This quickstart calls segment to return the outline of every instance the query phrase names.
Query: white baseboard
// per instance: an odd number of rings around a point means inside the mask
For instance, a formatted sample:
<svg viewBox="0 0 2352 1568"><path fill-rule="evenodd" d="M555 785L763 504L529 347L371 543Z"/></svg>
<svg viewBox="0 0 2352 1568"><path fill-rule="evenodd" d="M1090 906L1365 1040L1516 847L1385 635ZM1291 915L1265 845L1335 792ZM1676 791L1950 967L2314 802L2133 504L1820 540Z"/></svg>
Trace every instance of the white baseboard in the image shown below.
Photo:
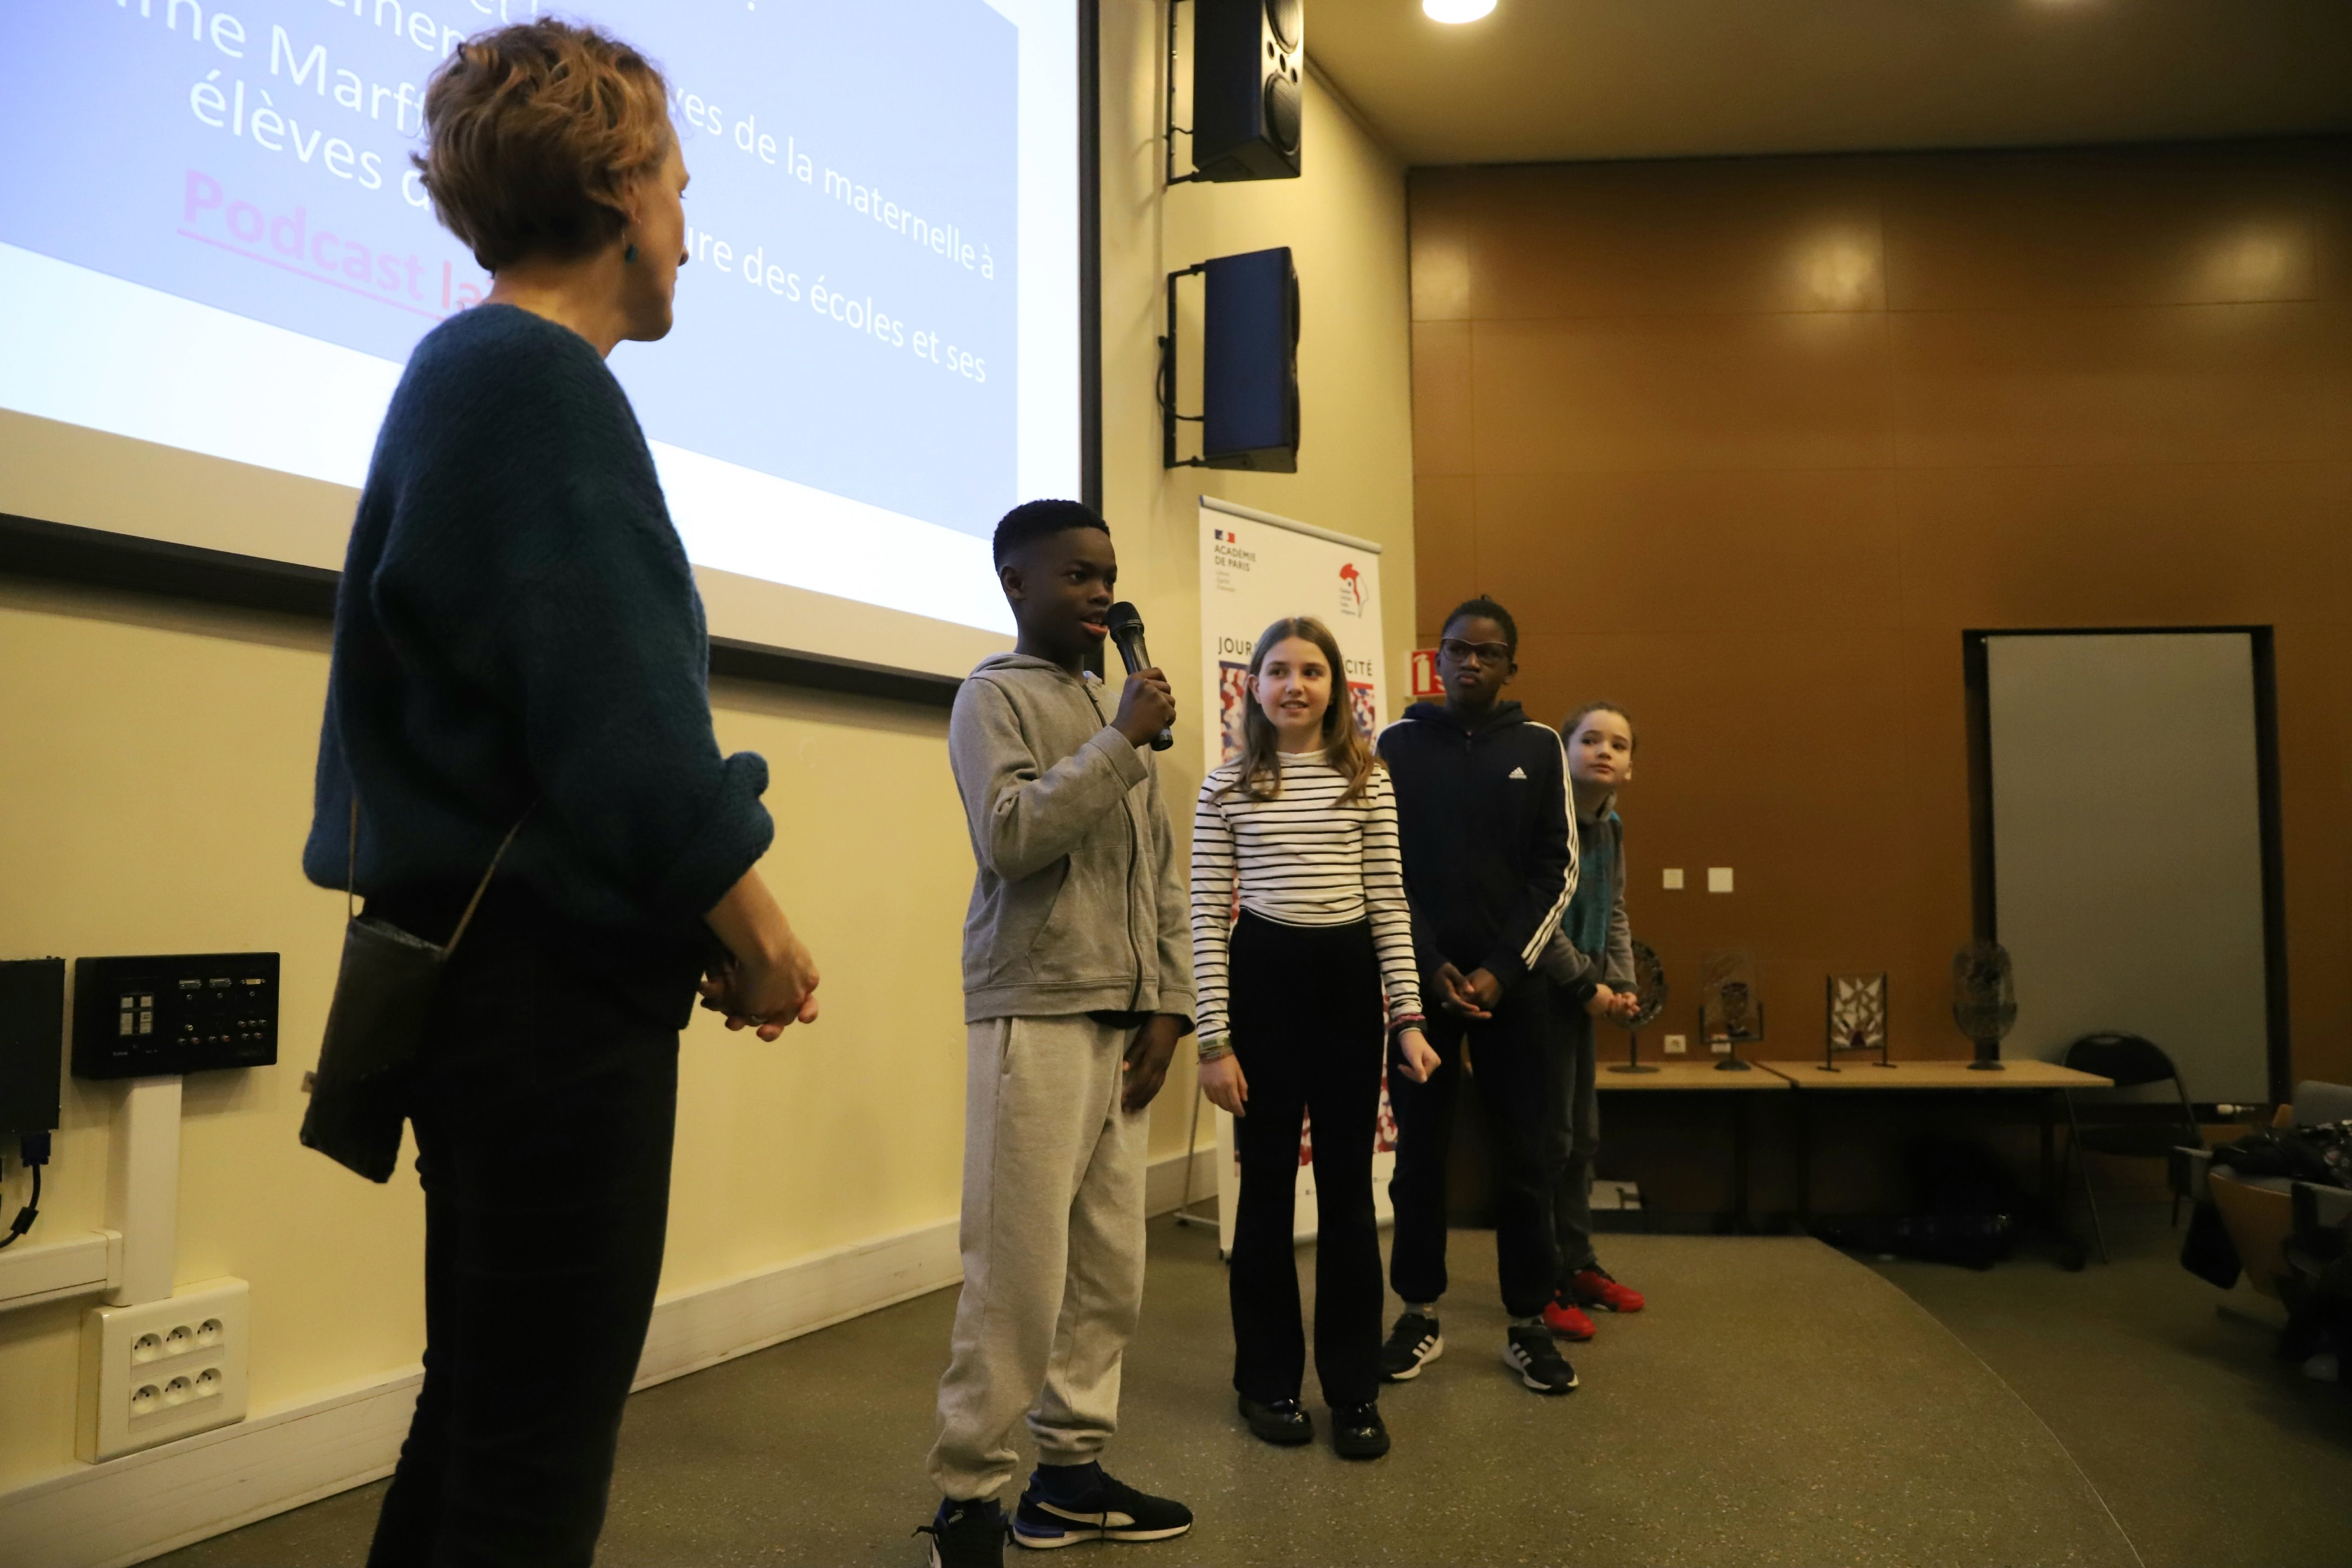
<svg viewBox="0 0 2352 1568"><path fill-rule="evenodd" d="M1184 1157L1177 1153L1153 1162L1148 1168L1146 1190L1147 1213L1155 1216L1177 1210L1185 1192ZM1212 1145L1194 1152L1190 1186L1192 1205L1197 1213L1217 1197L1216 1149Z"/></svg>
<svg viewBox="0 0 2352 1568"><path fill-rule="evenodd" d="M0 1495L0 1564L9 1568L120 1568L388 1475L411 1417L423 1371L414 1370L102 1464L80 1465Z"/></svg>
<svg viewBox="0 0 2352 1568"><path fill-rule="evenodd" d="M656 1302L633 1389L642 1389L961 1281L957 1221L947 1220L692 1290Z"/></svg>
<svg viewBox="0 0 2352 1568"><path fill-rule="evenodd" d="M121 1568L381 1478L391 1471L413 1410L422 1370L409 1369L327 1395L254 1415L241 1423L101 1464L77 1465L0 1493L0 1568ZM657 1301L635 1387L646 1387L961 1281L956 1221L948 1220L824 1253ZM1147 1173L1147 1208L1156 1215L1176 1208L1185 1184L1181 1154L1153 1162ZM1193 1158L1193 1200L1214 1194L1214 1151L1203 1149Z"/></svg>

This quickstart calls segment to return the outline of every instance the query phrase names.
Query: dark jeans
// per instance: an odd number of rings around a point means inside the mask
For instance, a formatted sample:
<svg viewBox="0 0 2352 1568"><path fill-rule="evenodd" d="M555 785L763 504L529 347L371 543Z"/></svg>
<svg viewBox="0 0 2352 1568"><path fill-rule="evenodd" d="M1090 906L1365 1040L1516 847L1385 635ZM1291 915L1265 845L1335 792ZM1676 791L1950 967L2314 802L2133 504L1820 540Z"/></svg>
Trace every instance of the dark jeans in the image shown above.
<svg viewBox="0 0 2352 1568"><path fill-rule="evenodd" d="M1554 1014L1554 1072L1558 1092L1546 1138L1559 1285L1565 1290L1573 1273L1597 1264L1592 1237L1591 1187L1600 1137L1597 1089L1597 1029L1593 1019L1566 994L1556 990L1550 999Z"/></svg>
<svg viewBox="0 0 2352 1568"><path fill-rule="evenodd" d="M486 906L448 966L412 1110L426 1198L425 1382L368 1558L370 1568L588 1565L603 1522L622 1411L646 1331L663 1254L676 1103L677 1031L624 974L591 981L564 955L575 951L561 928Z"/></svg>
<svg viewBox="0 0 2352 1568"><path fill-rule="evenodd" d="M1336 1408L1376 1400L1382 1296L1371 1169L1385 1034L1380 973L1369 923L1318 928L1287 927L1244 912L1234 931L1230 974L1232 1038L1248 1089L1245 1115L1234 1123L1242 1179L1228 1283L1235 1341L1234 1388L1244 1396L1269 1403L1299 1395L1307 1357L1293 1232L1302 1111L1311 1120L1318 1225L1314 1354L1324 1398Z"/></svg>
<svg viewBox="0 0 2352 1568"><path fill-rule="evenodd" d="M1407 1302L1434 1302L1446 1291L1447 1165L1465 1039L1470 1052L1470 1077L1486 1115L1495 1193L1498 1271L1504 1305L1513 1316L1534 1316L1551 1299L1556 1271L1544 1135L1556 1097L1549 986L1530 975L1505 996L1489 1021L1469 1021L1433 1007L1426 1034L1444 1061L1427 1084L1415 1084L1400 1073L1391 1076L1389 1089L1398 1133L1397 1161L1390 1189L1395 1215L1390 1277L1395 1291Z"/></svg>

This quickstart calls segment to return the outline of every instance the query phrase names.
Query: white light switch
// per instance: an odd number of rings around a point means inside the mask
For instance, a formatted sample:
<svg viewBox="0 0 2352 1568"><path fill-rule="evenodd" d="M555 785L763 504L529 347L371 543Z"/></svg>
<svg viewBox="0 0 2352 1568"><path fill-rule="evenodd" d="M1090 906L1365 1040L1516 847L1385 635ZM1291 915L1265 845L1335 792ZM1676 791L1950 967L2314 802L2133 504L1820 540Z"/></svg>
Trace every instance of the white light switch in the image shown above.
<svg viewBox="0 0 2352 1568"><path fill-rule="evenodd" d="M1686 1037L1679 1034L1669 1034L1664 1037L1664 1053L1670 1055L1683 1055L1687 1053Z"/></svg>
<svg viewBox="0 0 2352 1568"><path fill-rule="evenodd" d="M1664 889L1670 890L1681 890L1685 885L1684 870L1679 868L1664 868L1662 874Z"/></svg>
<svg viewBox="0 0 2352 1568"><path fill-rule="evenodd" d="M1707 870L1707 891L1716 894L1728 894L1734 891L1734 869L1727 867L1709 867Z"/></svg>

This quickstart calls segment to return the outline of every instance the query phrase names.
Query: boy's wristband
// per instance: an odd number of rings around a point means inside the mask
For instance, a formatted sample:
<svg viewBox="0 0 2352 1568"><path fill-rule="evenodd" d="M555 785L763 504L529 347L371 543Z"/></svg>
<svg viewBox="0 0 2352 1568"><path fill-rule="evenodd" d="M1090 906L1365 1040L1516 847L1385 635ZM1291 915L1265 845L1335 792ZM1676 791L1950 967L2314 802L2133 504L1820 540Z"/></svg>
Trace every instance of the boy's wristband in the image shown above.
<svg viewBox="0 0 2352 1568"><path fill-rule="evenodd" d="M1197 1042L1197 1060L1202 1064L1232 1055L1232 1047L1229 1037L1221 1037L1214 1040L1201 1040Z"/></svg>

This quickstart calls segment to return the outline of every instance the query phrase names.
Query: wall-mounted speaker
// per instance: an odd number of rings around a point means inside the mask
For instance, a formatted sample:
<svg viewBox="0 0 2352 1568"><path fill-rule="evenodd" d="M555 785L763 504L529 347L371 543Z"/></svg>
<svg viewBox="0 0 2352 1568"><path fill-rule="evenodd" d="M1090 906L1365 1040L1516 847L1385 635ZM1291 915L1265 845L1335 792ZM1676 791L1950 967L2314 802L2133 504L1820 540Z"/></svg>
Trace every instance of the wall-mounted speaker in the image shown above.
<svg viewBox="0 0 2352 1568"><path fill-rule="evenodd" d="M1290 249L1285 247L1214 259L1205 264L1203 374L1203 458L1209 467L1295 473L1299 439L1300 408L1297 377L1297 351L1299 335L1299 291Z"/></svg>
<svg viewBox="0 0 2352 1568"><path fill-rule="evenodd" d="M1300 331L1300 293L1289 247L1278 247L1213 259L1167 277L1167 335L1160 339L1164 465L1296 472L1301 421L1296 360ZM1202 412L1195 416L1177 413L1177 281L1194 273L1203 276ZM1175 435L1180 421L1200 423L1203 434L1201 457L1179 459Z"/></svg>
<svg viewBox="0 0 2352 1568"><path fill-rule="evenodd" d="M1196 179L1219 182L1299 176L1304 70L1302 0L1194 0L1192 153Z"/></svg>

